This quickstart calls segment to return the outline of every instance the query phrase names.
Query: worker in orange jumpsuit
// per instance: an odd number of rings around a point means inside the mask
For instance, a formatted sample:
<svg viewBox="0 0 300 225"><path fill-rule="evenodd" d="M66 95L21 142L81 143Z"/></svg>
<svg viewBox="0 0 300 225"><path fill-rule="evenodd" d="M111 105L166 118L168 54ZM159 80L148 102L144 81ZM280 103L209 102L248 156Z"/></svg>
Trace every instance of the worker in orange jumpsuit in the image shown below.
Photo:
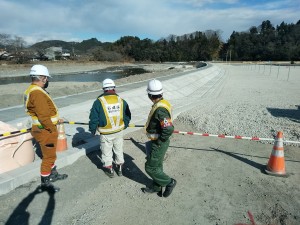
<svg viewBox="0 0 300 225"><path fill-rule="evenodd" d="M49 94L45 89L48 87L50 75L47 67L40 65L35 65L31 68L30 75L32 82L31 84L24 93L24 103L26 112L32 119L32 127L31 134L40 146L42 154L42 160L40 169L41 179L41 189L44 191L56 192L60 190L51 183L58 180L66 179L69 175L65 174L59 174L56 169L55 162L57 157L56 152L58 133L56 125L58 123L63 122L63 120L59 119L58 110L55 104Z"/></svg>

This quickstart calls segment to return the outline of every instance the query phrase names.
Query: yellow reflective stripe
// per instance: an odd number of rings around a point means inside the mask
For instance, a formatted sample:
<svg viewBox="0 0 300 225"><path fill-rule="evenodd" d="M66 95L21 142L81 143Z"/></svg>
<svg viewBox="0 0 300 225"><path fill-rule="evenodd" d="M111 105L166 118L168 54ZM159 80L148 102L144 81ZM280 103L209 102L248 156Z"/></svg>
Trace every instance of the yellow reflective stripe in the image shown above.
<svg viewBox="0 0 300 225"><path fill-rule="evenodd" d="M119 125L118 129L114 128L102 128L98 127L98 131L101 133L106 134L111 133L115 133L124 129L125 125L124 127L124 124L120 126Z"/></svg>
<svg viewBox="0 0 300 225"><path fill-rule="evenodd" d="M118 102L120 105L121 106L120 113L117 117L116 126L116 127L120 127L120 123L122 112L123 114L123 109L121 101L121 99L118 95Z"/></svg>
<svg viewBox="0 0 300 225"><path fill-rule="evenodd" d="M36 126L40 125L41 125L41 124L37 118L38 117L32 117L32 121L33 125L38 125ZM58 116L53 116L55 117L51 117L51 120L53 124L57 124L58 120L59 120Z"/></svg>

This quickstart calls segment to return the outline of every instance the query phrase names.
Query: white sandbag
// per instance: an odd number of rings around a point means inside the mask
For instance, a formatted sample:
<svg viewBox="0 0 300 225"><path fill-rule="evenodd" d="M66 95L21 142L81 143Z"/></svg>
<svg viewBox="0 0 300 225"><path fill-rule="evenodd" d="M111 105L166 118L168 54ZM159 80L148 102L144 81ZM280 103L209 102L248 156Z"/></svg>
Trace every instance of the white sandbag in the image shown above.
<svg viewBox="0 0 300 225"><path fill-rule="evenodd" d="M35 153L33 147L32 141L32 137L30 133L19 133L14 135L6 136L1 136L0 139L0 174L20 167L28 164L33 162L35 158ZM0 134L20 130L12 126L1 121L0 122Z"/></svg>

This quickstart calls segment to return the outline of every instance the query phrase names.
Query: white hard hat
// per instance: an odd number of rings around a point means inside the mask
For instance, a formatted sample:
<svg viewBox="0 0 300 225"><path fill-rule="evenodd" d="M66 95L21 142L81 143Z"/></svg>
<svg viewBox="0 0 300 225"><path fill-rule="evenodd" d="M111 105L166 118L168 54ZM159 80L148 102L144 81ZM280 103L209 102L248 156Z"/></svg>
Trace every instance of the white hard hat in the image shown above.
<svg viewBox="0 0 300 225"><path fill-rule="evenodd" d="M47 68L48 67L46 67L42 65L35 65L31 68L30 72L30 76L41 76L52 77L49 74L49 72Z"/></svg>
<svg viewBox="0 0 300 225"><path fill-rule="evenodd" d="M154 80L149 81L148 83L147 90L148 94L155 95L161 95L163 92L162 83L158 80L152 79Z"/></svg>
<svg viewBox="0 0 300 225"><path fill-rule="evenodd" d="M115 88L115 84L113 80L109 79L105 79L102 83L102 88L105 89L111 89Z"/></svg>

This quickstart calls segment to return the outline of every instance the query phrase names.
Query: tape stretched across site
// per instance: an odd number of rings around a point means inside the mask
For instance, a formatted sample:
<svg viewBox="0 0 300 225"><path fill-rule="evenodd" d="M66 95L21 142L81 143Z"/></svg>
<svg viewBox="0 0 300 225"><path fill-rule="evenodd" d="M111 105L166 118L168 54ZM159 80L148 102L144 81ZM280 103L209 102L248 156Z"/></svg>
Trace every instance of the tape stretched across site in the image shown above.
<svg viewBox="0 0 300 225"><path fill-rule="evenodd" d="M89 123L80 122L70 121L64 121L63 123L74 125L89 125ZM141 125L129 124L128 128L129 127L144 127L144 125Z"/></svg>
<svg viewBox="0 0 300 225"><path fill-rule="evenodd" d="M201 136L206 137L214 137L223 138L240 139L256 141L273 141L276 139L272 138L268 138L250 137L246 137L238 135L228 136L230 135L218 134L198 133L194 132L190 132L174 130L174 134L193 135ZM26 128L19 130L10 132L6 132L2 134L0 134L0 137L7 137L16 134L21 133L25 133L30 131L32 129L30 128L27 129ZM71 121L65 121L62 123L68 124L75 125L88 125L88 123ZM283 140L284 143L287 143L300 144L300 141L295 141ZM144 127L144 125L140 125L130 124L128 126L129 128L140 127Z"/></svg>
<svg viewBox="0 0 300 225"><path fill-rule="evenodd" d="M32 128L22 128L24 129L14 131L6 132L5 132L1 134L0 133L0 137L6 137L21 133L26 133L32 130L30 129ZM69 121L65 121L62 123L64 123L72 125L88 125L88 123L81 122ZM144 127L144 125L140 125L130 124L129 125L128 127L132 128L135 127Z"/></svg>

